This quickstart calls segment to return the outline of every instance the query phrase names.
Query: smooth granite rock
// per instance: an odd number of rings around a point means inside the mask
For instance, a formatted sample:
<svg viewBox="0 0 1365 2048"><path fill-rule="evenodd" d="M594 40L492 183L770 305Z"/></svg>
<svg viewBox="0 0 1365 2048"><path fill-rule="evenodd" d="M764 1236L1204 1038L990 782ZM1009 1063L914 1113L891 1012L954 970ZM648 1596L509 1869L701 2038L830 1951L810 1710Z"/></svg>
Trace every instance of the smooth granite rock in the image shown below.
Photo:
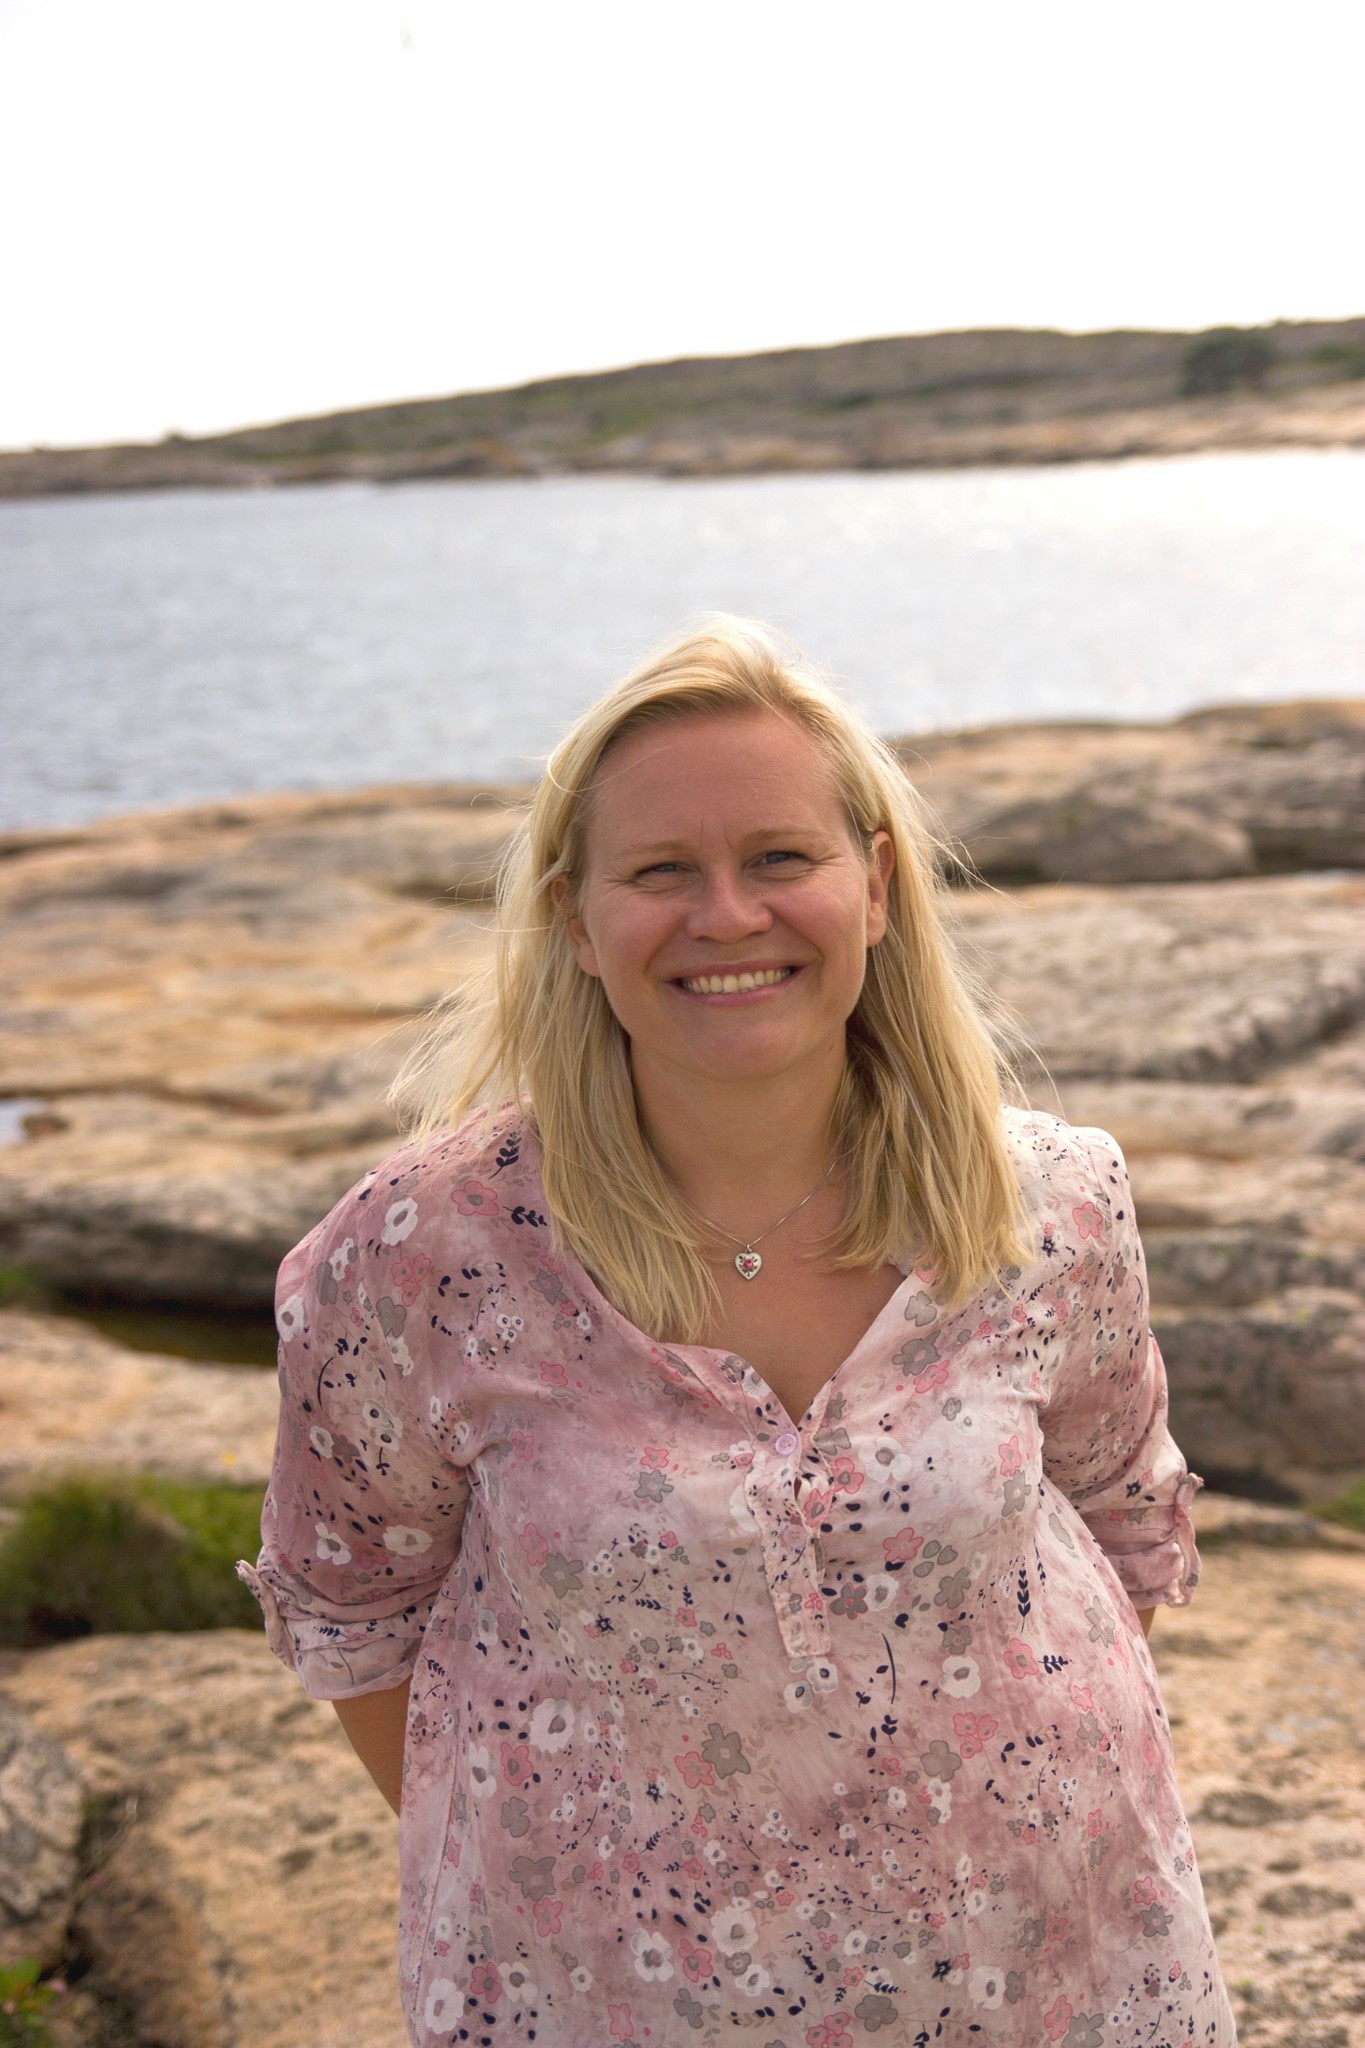
<svg viewBox="0 0 1365 2048"><path fill-rule="evenodd" d="M1265 879L1107 889L1074 885L1024 889L1006 897L977 892L961 902L962 935L995 994L1018 1016L1041 1065L1058 1077L1125 1077L1213 1082L1254 1080L1365 1016L1365 877L1295 875Z"/></svg>
<svg viewBox="0 0 1365 2048"><path fill-rule="evenodd" d="M1239 1502L1228 1504L1226 1535L1202 1535L1203 1579L1189 1608L1158 1612L1151 1639L1174 1738L1179 1778L1243 2048L1356 2048L1365 2001L1365 1780L1362 1776L1362 1631L1365 1627L1365 1550L1277 1542L1268 1525L1298 1519L1260 1510L1258 1531L1250 1533L1251 1511ZM1319 1894L1309 1915L1285 1913L1265 1904L1291 1884Z"/></svg>
<svg viewBox="0 0 1365 2048"><path fill-rule="evenodd" d="M1222 1483L1261 1475L1277 1477L1292 1491L1325 1499L1340 1491L1360 1466L1365 1437L1365 1312L1358 1294L1318 1287L1292 1287L1242 1308L1157 1308L1152 1318L1170 1380L1171 1426L1191 1466Z"/></svg>
<svg viewBox="0 0 1365 2048"><path fill-rule="evenodd" d="M1255 873L1257 862L1251 840L1242 827L1185 807L1089 784L1059 796L1034 799L989 817L973 832L967 844L978 872L1055 882L1121 883L1218 880Z"/></svg>
<svg viewBox="0 0 1365 2048"><path fill-rule="evenodd" d="M137 2041L159 2048L405 2048L394 1961L397 1900L396 1823L350 1749L331 1707L309 1701L266 1650L263 1634L224 1630L197 1634L95 1637L10 1659L0 1685L52 1740L68 1748L92 1790L130 1816L75 1910L74 1939L90 1961L90 1988L134 2016Z"/></svg>
<svg viewBox="0 0 1365 2048"><path fill-rule="evenodd" d="M0 1311L0 1496L13 1494L24 1479L70 1470L150 1473L177 1479L265 1486L269 1476L278 1410L277 1376L269 1369L199 1363L132 1350L71 1319L11 1309Z"/></svg>
<svg viewBox="0 0 1365 2048"><path fill-rule="evenodd" d="M975 868L987 878L1127 882L1213 879L1230 874L1365 866L1365 703L1355 700L1216 707L1163 724L1029 724L919 737L898 743L908 770Z"/></svg>

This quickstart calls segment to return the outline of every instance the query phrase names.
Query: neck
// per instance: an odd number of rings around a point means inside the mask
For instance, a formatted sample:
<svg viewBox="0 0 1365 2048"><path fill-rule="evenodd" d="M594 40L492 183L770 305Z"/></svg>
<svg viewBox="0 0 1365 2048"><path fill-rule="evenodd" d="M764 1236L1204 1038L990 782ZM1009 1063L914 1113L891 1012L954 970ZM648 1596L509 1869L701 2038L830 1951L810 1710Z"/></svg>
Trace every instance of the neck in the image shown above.
<svg viewBox="0 0 1365 2048"><path fill-rule="evenodd" d="M636 1091L646 1132L687 1202L699 1213L740 1232L761 1229L781 1209L800 1199L824 1174L834 1155L833 1113L843 1072L843 1047L819 1082L805 1068L758 1083L709 1083L692 1076L649 1070L635 1072Z"/></svg>

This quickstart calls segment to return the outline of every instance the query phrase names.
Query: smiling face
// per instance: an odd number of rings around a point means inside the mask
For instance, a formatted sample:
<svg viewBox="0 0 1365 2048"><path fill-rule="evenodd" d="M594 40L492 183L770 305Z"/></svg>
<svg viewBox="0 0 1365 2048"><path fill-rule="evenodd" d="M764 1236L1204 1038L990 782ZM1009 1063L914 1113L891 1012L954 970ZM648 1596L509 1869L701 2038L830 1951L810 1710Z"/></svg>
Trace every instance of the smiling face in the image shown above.
<svg viewBox="0 0 1365 2048"><path fill-rule="evenodd" d="M815 1087L836 1086L845 1058L844 1027L862 989L868 950L883 934L891 848L886 834L875 835L871 864L856 839L829 773L812 739L792 720L768 712L694 715L632 734L610 749L595 778L586 837L585 872L576 906L563 883L555 891L580 968L601 980L613 1012L629 1037L636 1082L646 1088L652 1073L672 1081L756 1081L800 1071Z"/></svg>

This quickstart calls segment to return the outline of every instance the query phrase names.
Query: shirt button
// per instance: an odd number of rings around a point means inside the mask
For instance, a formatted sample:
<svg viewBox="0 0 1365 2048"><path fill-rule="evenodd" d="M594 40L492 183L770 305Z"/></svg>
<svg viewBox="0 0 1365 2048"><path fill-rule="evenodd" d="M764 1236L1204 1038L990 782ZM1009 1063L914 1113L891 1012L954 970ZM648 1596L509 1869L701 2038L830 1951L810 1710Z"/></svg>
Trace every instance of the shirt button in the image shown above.
<svg viewBox="0 0 1365 2048"><path fill-rule="evenodd" d="M777 1453L783 1456L790 1456L799 1448L800 1438L796 1432L788 1430L778 1435L774 1443L774 1448Z"/></svg>

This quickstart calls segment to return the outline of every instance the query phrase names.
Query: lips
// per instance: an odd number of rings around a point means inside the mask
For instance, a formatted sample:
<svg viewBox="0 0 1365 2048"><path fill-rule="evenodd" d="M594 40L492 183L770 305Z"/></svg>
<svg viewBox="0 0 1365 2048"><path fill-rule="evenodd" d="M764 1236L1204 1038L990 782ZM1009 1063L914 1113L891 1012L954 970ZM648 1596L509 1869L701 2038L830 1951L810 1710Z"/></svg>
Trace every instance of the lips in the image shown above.
<svg viewBox="0 0 1365 2048"><path fill-rule="evenodd" d="M746 992L757 988L775 986L791 978L798 970L793 965L775 967L718 971L704 975L678 978L678 984L691 994L729 994Z"/></svg>

